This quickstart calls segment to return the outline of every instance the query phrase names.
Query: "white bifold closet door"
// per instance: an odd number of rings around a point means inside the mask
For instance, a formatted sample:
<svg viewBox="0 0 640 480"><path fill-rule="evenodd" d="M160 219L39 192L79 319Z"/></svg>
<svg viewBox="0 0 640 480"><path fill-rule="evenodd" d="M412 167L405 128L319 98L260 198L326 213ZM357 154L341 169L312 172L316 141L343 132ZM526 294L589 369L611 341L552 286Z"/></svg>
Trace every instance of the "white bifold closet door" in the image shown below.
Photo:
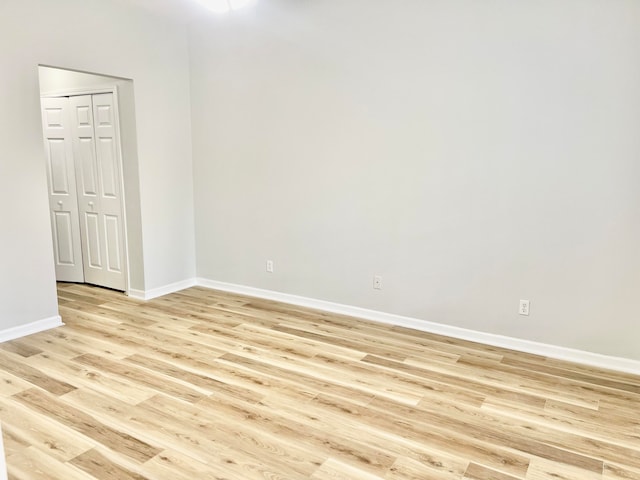
<svg viewBox="0 0 640 480"><path fill-rule="evenodd" d="M43 109L45 113L50 101L66 101L69 121L73 169L75 173L74 187L77 216L77 222L79 226L79 245L74 245L68 249L80 248L81 253L84 282L124 291L126 287L126 265L124 237L122 178L119 142L117 136L116 124L117 120L112 93L65 97L63 98L43 98ZM83 281L62 277L56 277L63 281ZM45 142L50 141L45 130ZM50 205L54 210L56 202ZM56 235L54 231L54 243Z"/></svg>
<svg viewBox="0 0 640 480"><path fill-rule="evenodd" d="M68 98L42 98L42 113L49 194L50 213L54 250L56 277L58 281L79 282L84 282L83 266L78 209L74 162L68 106Z"/></svg>

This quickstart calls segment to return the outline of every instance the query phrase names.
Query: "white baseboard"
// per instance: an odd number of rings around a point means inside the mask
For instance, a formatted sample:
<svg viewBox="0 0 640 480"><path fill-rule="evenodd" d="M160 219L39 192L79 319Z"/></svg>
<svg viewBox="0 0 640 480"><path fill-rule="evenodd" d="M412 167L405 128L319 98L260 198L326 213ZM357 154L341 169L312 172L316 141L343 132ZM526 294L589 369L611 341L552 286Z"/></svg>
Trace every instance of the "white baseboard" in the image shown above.
<svg viewBox="0 0 640 480"><path fill-rule="evenodd" d="M58 315L53 317L32 322L27 324L14 327L0 331L0 343L19 338L64 325L60 316Z"/></svg>
<svg viewBox="0 0 640 480"><path fill-rule="evenodd" d="M131 298L142 300L150 300L188 288L196 285L196 278L192 278L148 290L143 290L129 289L128 294Z"/></svg>
<svg viewBox="0 0 640 480"><path fill-rule="evenodd" d="M7 480L7 473L5 456L5 452L3 442L2 432L1 425L0 426L0 480Z"/></svg>
<svg viewBox="0 0 640 480"><path fill-rule="evenodd" d="M483 332L407 317L341 304L267 290L215 281L202 278L197 278L197 285L208 288L291 304L356 317L381 323L410 328L417 330L494 346L602 368L635 374L640 374L640 361L631 359L616 357L548 344Z"/></svg>

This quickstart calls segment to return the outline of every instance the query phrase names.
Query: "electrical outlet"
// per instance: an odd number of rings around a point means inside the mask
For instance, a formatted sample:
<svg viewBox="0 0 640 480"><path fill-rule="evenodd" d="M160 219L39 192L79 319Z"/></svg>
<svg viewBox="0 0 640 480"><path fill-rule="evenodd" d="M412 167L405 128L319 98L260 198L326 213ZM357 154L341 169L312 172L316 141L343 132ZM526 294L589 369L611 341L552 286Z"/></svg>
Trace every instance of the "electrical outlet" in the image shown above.
<svg viewBox="0 0 640 480"><path fill-rule="evenodd" d="M382 276L378 275L375 275L373 281L373 288L379 290L383 289L382 288Z"/></svg>
<svg viewBox="0 0 640 480"><path fill-rule="evenodd" d="M266 263L266 271L269 273L273 273L274 271L274 262L271 260L267 260Z"/></svg>
<svg viewBox="0 0 640 480"><path fill-rule="evenodd" d="M522 315L527 316L529 315L530 305L530 301L528 300L522 300L521 298L519 306L519 314Z"/></svg>

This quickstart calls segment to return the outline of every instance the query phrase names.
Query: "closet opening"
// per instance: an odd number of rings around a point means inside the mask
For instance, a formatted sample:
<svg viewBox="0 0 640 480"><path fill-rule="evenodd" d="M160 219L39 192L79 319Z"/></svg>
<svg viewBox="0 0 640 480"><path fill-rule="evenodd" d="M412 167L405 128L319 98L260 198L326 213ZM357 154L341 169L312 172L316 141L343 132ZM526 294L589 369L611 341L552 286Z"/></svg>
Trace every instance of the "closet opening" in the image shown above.
<svg viewBox="0 0 640 480"><path fill-rule="evenodd" d="M128 293L132 289L143 289L142 253L135 116L132 80L51 67L39 66L39 73L43 137L45 154L50 217L57 282L87 283Z"/></svg>

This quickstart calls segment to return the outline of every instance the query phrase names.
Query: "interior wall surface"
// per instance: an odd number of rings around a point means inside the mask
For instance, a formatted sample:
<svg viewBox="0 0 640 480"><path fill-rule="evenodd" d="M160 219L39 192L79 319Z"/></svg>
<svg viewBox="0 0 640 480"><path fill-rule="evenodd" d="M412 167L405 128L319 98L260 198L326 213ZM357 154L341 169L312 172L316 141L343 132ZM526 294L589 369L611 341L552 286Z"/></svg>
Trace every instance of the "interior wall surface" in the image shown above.
<svg viewBox="0 0 640 480"><path fill-rule="evenodd" d="M151 289L191 278L195 275L192 160L191 155L189 70L186 27L120 2L100 0L6 0L0 3L0 55L0 133L0 189L2 201L7 207L0 235L0 250L3 258L0 273L0 330L25 324L57 315L55 281L39 103L38 64L132 79L136 84L135 107L137 127L141 222L144 256L144 287Z"/></svg>
<svg viewBox="0 0 640 480"><path fill-rule="evenodd" d="M272 1L259 3L255 11L197 23L190 30L190 48L197 260L199 277L371 309L499 335L639 360L637 299L640 287L640 87L640 3L629 0L546 0L531 2L457 0L412 1L350 0L339 2ZM529 317L518 316L519 299L531 300ZM382 290L373 290L373 275L382 275ZM265 260L274 260L274 274L265 272Z"/></svg>

